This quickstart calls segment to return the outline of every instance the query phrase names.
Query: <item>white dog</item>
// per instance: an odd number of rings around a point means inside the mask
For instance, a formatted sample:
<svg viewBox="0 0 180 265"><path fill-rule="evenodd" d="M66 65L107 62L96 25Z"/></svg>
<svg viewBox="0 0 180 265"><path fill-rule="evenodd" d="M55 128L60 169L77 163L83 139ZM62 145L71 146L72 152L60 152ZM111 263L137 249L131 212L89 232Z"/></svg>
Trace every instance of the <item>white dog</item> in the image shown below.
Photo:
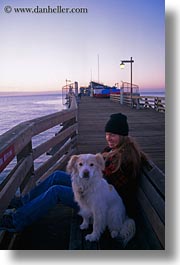
<svg viewBox="0 0 180 265"><path fill-rule="evenodd" d="M83 217L83 221L79 228L84 229L88 229L90 217L93 219L93 233L86 235L86 240L93 241L99 240L100 236L103 232L107 226L109 228L112 238L118 237L121 241L124 246L127 244L130 239L134 236L135 232L135 224L134 220L127 217L125 207L121 198L116 191L113 186L108 184L106 180L103 178L102 171L105 165L104 160L101 154L83 154L72 156L68 163L67 167L67 171L71 174L72 180L72 186L74 194L75 200L78 204L80 206L80 210L79 214Z"/></svg>

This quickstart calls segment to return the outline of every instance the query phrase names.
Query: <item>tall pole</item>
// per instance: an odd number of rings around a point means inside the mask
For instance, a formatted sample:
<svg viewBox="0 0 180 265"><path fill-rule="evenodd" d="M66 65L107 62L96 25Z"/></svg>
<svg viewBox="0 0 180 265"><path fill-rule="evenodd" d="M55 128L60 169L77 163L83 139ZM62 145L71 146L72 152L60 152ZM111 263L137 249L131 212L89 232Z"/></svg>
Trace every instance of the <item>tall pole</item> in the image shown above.
<svg viewBox="0 0 180 265"><path fill-rule="evenodd" d="M90 92L90 96L93 97L93 93L92 80L92 68L91 70L91 80L90 85L91 83Z"/></svg>
<svg viewBox="0 0 180 265"><path fill-rule="evenodd" d="M132 98L132 93L133 93L132 89L133 91L132 86L132 61L133 63L132 56L130 61L131 63L131 107L133 107L132 104L133 106Z"/></svg>
<svg viewBox="0 0 180 265"><path fill-rule="evenodd" d="M121 60L121 62L120 66L122 70L124 68L124 64L126 63L130 63L131 64L130 75L130 83L131 81L130 86L131 86L130 89L130 95L131 103L131 107L133 107L133 103L132 98L133 91L132 76L132 64L134 61L131 56L130 60Z"/></svg>

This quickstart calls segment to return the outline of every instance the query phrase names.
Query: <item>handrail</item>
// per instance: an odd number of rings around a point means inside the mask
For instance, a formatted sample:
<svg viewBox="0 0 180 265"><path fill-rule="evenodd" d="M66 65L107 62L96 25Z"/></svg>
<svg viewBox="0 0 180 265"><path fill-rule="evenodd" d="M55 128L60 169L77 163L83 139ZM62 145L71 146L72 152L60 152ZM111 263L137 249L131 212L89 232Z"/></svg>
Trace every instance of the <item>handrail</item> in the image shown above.
<svg viewBox="0 0 180 265"><path fill-rule="evenodd" d="M69 158L69 156L76 152L77 138L77 106L74 97L72 97L72 104L69 109L64 110L48 115L21 123L0 136L0 172L2 171L4 179L0 184L0 215L2 214L17 191L24 194L32 188L40 178L47 176L50 171L59 168L63 168ZM47 140L35 147L34 148L32 143L33 137L54 127L61 124L56 135ZM52 156L45 158L47 159L36 169L36 159L42 155L46 155L49 150L55 147L57 147ZM4 173L10 163L11 168L7 174Z"/></svg>
<svg viewBox="0 0 180 265"><path fill-rule="evenodd" d="M133 95L132 97L133 105L131 102L131 96L129 95L123 94L123 104L126 104L132 107L136 107L137 109L144 108L155 109L153 110L165 112L165 97L153 96L139 96ZM121 94L119 95L111 94L110 96L110 100L117 102L122 102L121 99Z"/></svg>
<svg viewBox="0 0 180 265"><path fill-rule="evenodd" d="M131 89L131 85L132 87L132 92L135 93L139 93L139 86L135 84L132 84L128 82L123 82L122 80L121 89L122 90L124 91L122 92L129 92L130 94Z"/></svg>

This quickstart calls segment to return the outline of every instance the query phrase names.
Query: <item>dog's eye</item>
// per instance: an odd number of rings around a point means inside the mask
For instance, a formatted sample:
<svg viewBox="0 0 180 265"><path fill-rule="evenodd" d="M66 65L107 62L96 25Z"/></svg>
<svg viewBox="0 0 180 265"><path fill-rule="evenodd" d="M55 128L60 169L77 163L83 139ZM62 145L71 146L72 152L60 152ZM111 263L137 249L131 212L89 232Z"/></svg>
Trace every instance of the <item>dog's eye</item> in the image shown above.
<svg viewBox="0 0 180 265"><path fill-rule="evenodd" d="M83 165L80 161L79 166L83 166Z"/></svg>
<svg viewBox="0 0 180 265"><path fill-rule="evenodd" d="M90 165L91 167L95 165L93 164L92 162Z"/></svg>

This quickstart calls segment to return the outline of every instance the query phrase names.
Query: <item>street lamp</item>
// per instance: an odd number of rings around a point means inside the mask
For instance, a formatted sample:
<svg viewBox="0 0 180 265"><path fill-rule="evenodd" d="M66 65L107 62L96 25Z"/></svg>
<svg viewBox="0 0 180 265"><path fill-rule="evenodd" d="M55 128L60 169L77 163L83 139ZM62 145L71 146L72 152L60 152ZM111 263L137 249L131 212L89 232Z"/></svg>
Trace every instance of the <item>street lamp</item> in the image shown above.
<svg viewBox="0 0 180 265"><path fill-rule="evenodd" d="M130 81L131 85L131 89L130 93L131 97L131 106L132 104L132 91L133 93L132 88L132 64L134 61L131 56L130 60L121 60L120 68L123 69L124 69L125 65L125 63L130 63L131 65L131 83Z"/></svg>

